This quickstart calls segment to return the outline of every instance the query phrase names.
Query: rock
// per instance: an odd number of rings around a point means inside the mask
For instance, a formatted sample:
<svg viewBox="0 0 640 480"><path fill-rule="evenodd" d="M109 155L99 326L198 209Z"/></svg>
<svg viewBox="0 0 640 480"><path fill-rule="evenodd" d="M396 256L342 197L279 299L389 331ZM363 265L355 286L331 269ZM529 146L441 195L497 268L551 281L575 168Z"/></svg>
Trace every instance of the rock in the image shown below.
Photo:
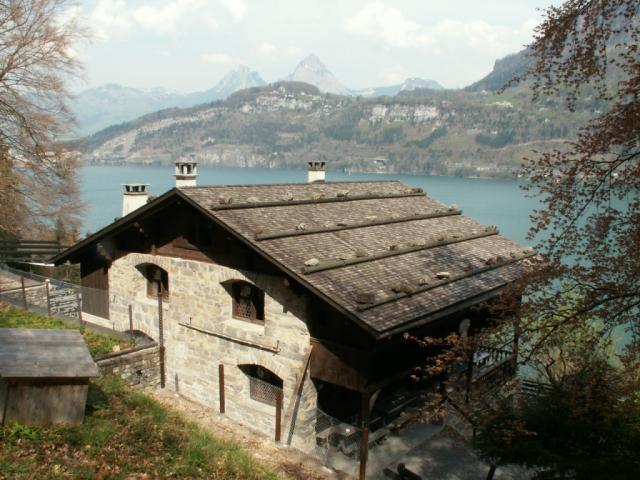
<svg viewBox="0 0 640 480"><path fill-rule="evenodd" d="M436 278L440 280L447 279L449 279L451 276L450 272L446 271L442 271L437 273L436 274Z"/></svg>
<svg viewBox="0 0 640 480"><path fill-rule="evenodd" d="M355 256L358 257L364 257L368 256L368 252L366 250L362 249L357 249L355 252Z"/></svg>
<svg viewBox="0 0 640 480"><path fill-rule="evenodd" d="M337 197L339 198L346 197L349 195L349 190L342 190L337 193Z"/></svg>
<svg viewBox="0 0 640 480"><path fill-rule="evenodd" d="M393 291L396 293L401 293L410 294L414 292L414 291L413 287L406 283L401 283L396 285L395 284L392 288L392 292Z"/></svg>
<svg viewBox="0 0 640 480"><path fill-rule="evenodd" d="M248 203L259 203L259 199L258 198L254 196L251 196L246 199L247 204Z"/></svg>
<svg viewBox="0 0 640 480"><path fill-rule="evenodd" d="M316 266L319 264L319 260L316 258L312 258L307 260L303 264L308 267Z"/></svg>
<svg viewBox="0 0 640 480"><path fill-rule="evenodd" d="M370 304L375 302L375 293L371 292L358 292L355 299L356 303L363 304Z"/></svg>

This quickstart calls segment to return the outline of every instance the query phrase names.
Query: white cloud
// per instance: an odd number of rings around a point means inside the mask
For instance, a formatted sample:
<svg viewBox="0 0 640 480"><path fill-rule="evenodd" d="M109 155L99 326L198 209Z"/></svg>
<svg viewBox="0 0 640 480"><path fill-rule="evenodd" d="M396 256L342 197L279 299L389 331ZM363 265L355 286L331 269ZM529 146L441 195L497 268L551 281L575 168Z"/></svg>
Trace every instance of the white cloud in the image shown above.
<svg viewBox="0 0 640 480"><path fill-rule="evenodd" d="M271 56L277 53L278 51L277 47L271 43L263 42L258 47L258 53L259 53L264 56Z"/></svg>
<svg viewBox="0 0 640 480"><path fill-rule="evenodd" d="M105 40L114 35L128 32L135 26L159 34L172 34L179 31L179 22L189 15L202 9L208 5L208 0L174 0L166 1L158 7L158 2L140 5L136 8L128 7L126 0L98 0L90 16L90 23L98 38ZM211 27L211 18L207 20Z"/></svg>
<svg viewBox="0 0 640 480"><path fill-rule="evenodd" d="M257 49L257 53L264 57L280 58L285 57L298 57L302 56L303 52L300 48L291 46L283 48L280 48L277 46L268 42L263 42L258 45Z"/></svg>
<svg viewBox="0 0 640 480"><path fill-rule="evenodd" d="M431 43L431 39L420 25L413 21L406 18L402 12L396 8L387 6L381 2L375 2L364 7L346 22L347 31L380 40L384 43L394 47L405 47L425 45Z"/></svg>
<svg viewBox="0 0 640 480"><path fill-rule="evenodd" d="M178 29L177 24L185 15L198 9L206 3L202 0L175 0L165 4L160 7L144 5L132 11L132 18L142 27L160 34L175 33Z"/></svg>
<svg viewBox="0 0 640 480"><path fill-rule="evenodd" d="M106 40L113 34L128 30L132 24L125 0L98 0L95 7L90 16L89 20L92 28L96 36L100 39Z"/></svg>
<svg viewBox="0 0 640 480"><path fill-rule="evenodd" d="M217 19L210 15L208 16L207 16L205 20L206 24L211 31L215 30L218 28L218 24Z"/></svg>
<svg viewBox="0 0 640 480"><path fill-rule="evenodd" d="M345 29L349 32L376 40L389 47L403 48L414 47L428 47L440 53L445 53L462 48L472 48L496 58L521 49L523 45L531 40L533 29L537 23L535 19L529 19L519 27L509 27L491 24L484 20L465 22L444 18L433 25L425 26L406 18L400 10L394 7L387 6L382 2L378 1L366 6L346 21Z"/></svg>
<svg viewBox="0 0 640 480"><path fill-rule="evenodd" d="M209 54L204 54L200 57L202 61L206 63L227 65L233 63L239 63L235 59L228 55L223 53L207 53Z"/></svg>
<svg viewBox="0 0 640 480"><path fill-rule="evenodd" d="M246 16L247 12L247 7L243 0L219 0L221 4L236 21L242 20Z"/></svg>

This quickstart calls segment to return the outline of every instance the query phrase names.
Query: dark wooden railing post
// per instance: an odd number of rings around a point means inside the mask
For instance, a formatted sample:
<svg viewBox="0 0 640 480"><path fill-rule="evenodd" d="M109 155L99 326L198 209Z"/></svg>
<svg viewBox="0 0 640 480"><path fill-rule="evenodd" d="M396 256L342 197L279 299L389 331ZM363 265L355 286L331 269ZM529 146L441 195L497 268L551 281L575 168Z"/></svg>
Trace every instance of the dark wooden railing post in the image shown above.
<svg viewBox="0 0 640 480"><path fill-rule="evenodd" d="M21 286L23 305L24 309L27 310L28 308L26 292L24 277L22 275L21 278Z"/></svg>
<svg viewBox="0 0 640 480"><path fill-rule="evenodd" d="M129 325L130 337L132 342L134 341L133 324L133 317L132 306L130 303L128 306Z"/></svg>
<svg viewBox="0 0 640 480"><path fill-rule="evenodd" d="M281 421L283 401L283 390L278 389L276 393L276 404L275 409L276 407L275 418L275 441L280 443L281 437Z"/></svg>
<svg viewBox="0 0 640 480"><path fill-rule="evenodd" d="M50 287L50 282L48 278L46 281L45 279L45 286L47 302L47 316L51 318L51 308Z"/></svg>
<svg viewBox="0 0 640 480"><path fill-rule="evenodd" d="M160 292L158 295L158 308L159 330L159 344L160 366L160 384L161 388L165 389L165 351L164 344L163 321L163 300L162 295Z"/></svg>
<svg viewBox="0 0 640 480"><path fill-rule="evenodd" d="M225 413L225 388L224 369L224 365L219 363L219 405L220 413L223 414Z"/></svg>
<svg viewBox="0 0 640 480"><path fill-rule="evenodd" d="M76 290L76 300L77 304L78 318L81 325L83 325L82 305L82 301L81 297L80 292L79 290Z"/></svg>
<svg viewBox="0 0 640 480"><path fill-rule="evenodd" d="M366 391L362 393L362 407L361 412L362 420L361 424L362 428L361 437L359 467L359 480L365 480L366 476L366 468L368 456L369 432L370 402L370 393Z"/></svg>

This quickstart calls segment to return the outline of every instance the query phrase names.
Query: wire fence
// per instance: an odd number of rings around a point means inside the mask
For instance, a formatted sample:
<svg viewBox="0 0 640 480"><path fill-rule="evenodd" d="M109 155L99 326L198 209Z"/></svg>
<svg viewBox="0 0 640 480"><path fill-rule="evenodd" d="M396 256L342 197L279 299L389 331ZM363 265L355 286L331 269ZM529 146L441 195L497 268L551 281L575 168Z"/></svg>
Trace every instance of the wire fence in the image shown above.
<svg viewBox="0 0 640 480"><path fill-rule="evenodd" d="M86 313L87 307L86 302L96 297L104 297L109 294L104 290L88 288L69 282L13 268L6 265L0 265L0 299L3 303L46 316L84 327L88 327L95 331L128 338L136 343L148 340L144 336L138 335L133 329L123 325L119 328L107 320ZM103 322L96 322L97 318Z"/></svg>
<svg viewBox="0 0 640 480"><path fill-rule="evenodd" d="M0 301L34 312L78 323L82 323L82 292L80 286L67 282L11 268L3 265L0 269Z"/></svg>

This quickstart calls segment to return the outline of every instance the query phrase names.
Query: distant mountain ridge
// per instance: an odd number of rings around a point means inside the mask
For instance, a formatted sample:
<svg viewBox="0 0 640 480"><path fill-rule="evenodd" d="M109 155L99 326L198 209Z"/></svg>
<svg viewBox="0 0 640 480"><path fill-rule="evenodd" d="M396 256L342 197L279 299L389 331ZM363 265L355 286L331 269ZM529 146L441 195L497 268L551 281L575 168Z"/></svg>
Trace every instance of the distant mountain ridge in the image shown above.
<svg viewBox="0 0 640 480"><path fill-rule="evenodd" d="M318 87L321 92L331 93L341 95L348 95L349 91L327 68L315 54L310 54L299 63L291 74L287 76L285 80L290 81L304 82Z"/></svg>
<svg viewBox="0 0 640 480"><path fill-rule="evenodd" d="M158 87L145 89L141 89L123 86L118 84L108 84L85 90L76 95L72 102L72 110L76 116L79 125L78 134L85 135L93 133L111 125L118 124L132 120L146 114L172 107L185 108L222 99L237 91L267 84L256 71L251 71L247 66L240 65L226 75L212 88L202 92L186 93L175 92Z"/></svg>
<svg viewBox="0 0 640 480"><path fill-rule="evenodd" d="M94 133L107 127L129 121L150 113L169 108L186 108L223 99L236 92L249 88L263 86L267 84L260 74L246 66L240 65L228 73L212 88L201 92L181 93L157 87L145 89L133 88L115 84L108 84L82 91L72 100L72 109L78 120L78 135L82 136ZM286 81L301 82L316 86L321 92L342 95L368 97L393 96L399 93L419 89L444 90L437 81L411 77L401 84L363 89L349 89L342 84L315 54L310 54L297 65L292 73L285 77Z"/></svg>
<svg viewBox="0 0 640 480"><path fill-rule="evenodd" d="M507 56L495 61L493 69L488 75L466 87L464 90L471 91L496 91L503 87L508 82L512 79L525 73L527 69L531 66L533 60L530 56L530 50L524 49L519 52Z"/></svg>

